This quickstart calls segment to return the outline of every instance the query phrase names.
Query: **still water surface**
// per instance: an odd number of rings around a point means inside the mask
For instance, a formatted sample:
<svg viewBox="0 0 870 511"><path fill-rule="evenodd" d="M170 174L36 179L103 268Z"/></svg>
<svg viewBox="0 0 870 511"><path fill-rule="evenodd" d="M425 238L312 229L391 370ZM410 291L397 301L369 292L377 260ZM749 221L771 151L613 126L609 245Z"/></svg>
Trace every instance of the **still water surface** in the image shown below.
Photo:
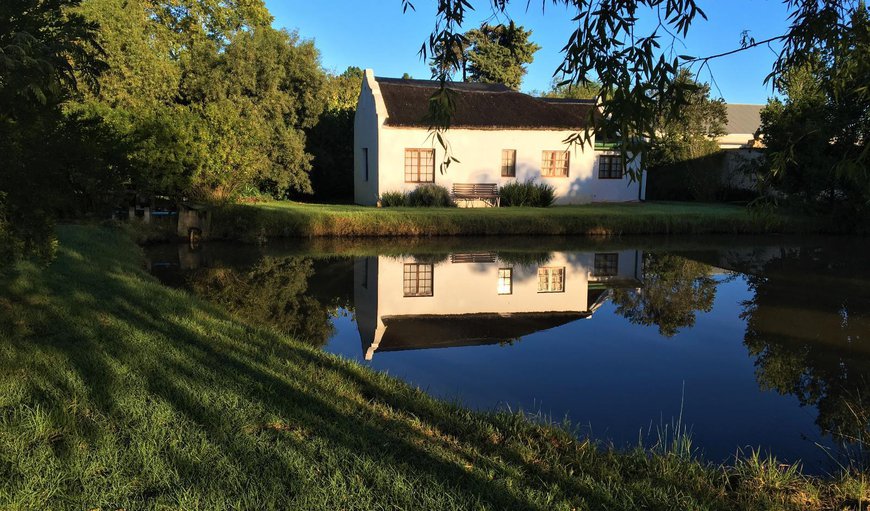
<svg viewBox="0 0 870 511"><path fill-rule="evenodd" d="M858 239L719 238L628 239L600 241L584 239L454 239L273 244L265 247L212 243L193 249L187 246L155 246L148 250L151 271L167 284L186 288L249 322L269 325L331 352L389 373L438 396L481 409L506 408L536 413L557 421L568 419L583 434L624 447L654 442L657 430L681 417L701 454L712 461L726 461L739 450L761 449L786 462L803 461L807 472L824 472L866 435L870 414L870 241Z"/></svg>

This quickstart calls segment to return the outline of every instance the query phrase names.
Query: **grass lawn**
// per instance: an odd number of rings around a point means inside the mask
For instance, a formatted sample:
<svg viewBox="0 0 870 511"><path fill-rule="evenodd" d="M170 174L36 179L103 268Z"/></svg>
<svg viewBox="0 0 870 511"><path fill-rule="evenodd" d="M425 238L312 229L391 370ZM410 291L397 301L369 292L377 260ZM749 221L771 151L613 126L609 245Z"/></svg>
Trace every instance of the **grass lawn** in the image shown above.
<svg viewBox="0 0 870 511"><path fill-rule="evenodd" d="M719 204L649 202L641 203L601 204L542 208L379 208L344 205L307 204L284 201L226 206L215 211L212 232L217 237L248 240L280 237L348 236L509 235L581 235L754 233L805 232L813 229L809 220L782 214L752 214L743 206Z"/></svg>
<svg viewBox="0 0 870 511"><path fill-rule="evenodd" d="M621 453L576 438L562 428L539 424L519 414L474 412L431 398L397 380L321 352L272 331L244 323L184 292L164 287L144 271L141 251L121 231L88 226L66 226L59 228L59 258L48 268L22 263L0 282L0 509L513 509L842 509L869 497L863 474L853 473L822 480L805 477L772 461L748 458L730 467L710 466L691 460L685 442Z"/></svg>

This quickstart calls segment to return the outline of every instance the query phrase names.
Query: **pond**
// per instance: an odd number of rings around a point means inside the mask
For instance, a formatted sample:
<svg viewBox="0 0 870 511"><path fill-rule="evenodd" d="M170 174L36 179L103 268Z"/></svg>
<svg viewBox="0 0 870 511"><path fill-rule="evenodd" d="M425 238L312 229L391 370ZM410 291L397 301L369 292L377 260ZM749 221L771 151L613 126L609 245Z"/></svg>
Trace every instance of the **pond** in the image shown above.
<svg viewBox="0 0 870 511"><path fill-rule="evenodd" d="M326 350L396 376L436 396L479 409L523 410L557 422L569 421L581 434L622 447L654 444L659 432L681 424L691 432L694 447L708 460L727 462L739 451L760 450L788 463L801 461L808 473L824 473L845 456L859 456L870 418L870 240L850 238L661 237L600 240L581 238L348 240L275 243L262 247L214 242L198 247L163 245L147 249L150 270L166 284L185 288L252 324L267 325Z"/></svg>

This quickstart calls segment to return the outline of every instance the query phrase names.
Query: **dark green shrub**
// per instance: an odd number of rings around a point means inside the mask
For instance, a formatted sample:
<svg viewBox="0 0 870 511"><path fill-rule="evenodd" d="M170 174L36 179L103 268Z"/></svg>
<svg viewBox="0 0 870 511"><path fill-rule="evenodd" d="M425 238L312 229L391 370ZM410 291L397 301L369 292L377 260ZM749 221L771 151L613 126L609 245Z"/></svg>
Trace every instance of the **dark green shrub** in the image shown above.
<svg viewBox="0 0 870 511"><path fill-rule="evenodd" d="M402 192L396 191L386 192L381 195L380 200L382 207L402 207L407 205L407 199L406 195Z"/></svg>
<svg viewBox="0 0 870 511"><path fill-rule="evenodd" d="M445 187L433 184L423 184L416 188L407 195L407 205L413 207L455 207L455 204L449 192Z"/></svg>
<svg viewBox="0 0 870 511"><path fill-rule="evenodd" d="M555 200L555 191L554 187L546 183L536 183L532 178L523 183L515 181L502 186L499 191L501 206L508 207L514 206L537 207L548 207L552 205Z"/></svg>

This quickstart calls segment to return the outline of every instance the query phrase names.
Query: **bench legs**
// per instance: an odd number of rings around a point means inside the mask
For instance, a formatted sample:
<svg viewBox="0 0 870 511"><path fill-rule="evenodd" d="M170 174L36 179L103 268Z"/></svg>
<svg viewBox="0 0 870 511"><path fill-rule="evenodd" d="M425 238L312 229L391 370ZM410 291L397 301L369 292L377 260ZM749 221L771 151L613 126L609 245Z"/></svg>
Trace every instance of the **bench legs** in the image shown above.
<svg viewBox="0 0 870 511"><path fill-rule="evenodd" d="M454 201L458 202L463 200L467 208L469 203L473 201L479 201L483 202L485 206L492 207L500 207L500 197L460 197L454 196Z"/></svg>

